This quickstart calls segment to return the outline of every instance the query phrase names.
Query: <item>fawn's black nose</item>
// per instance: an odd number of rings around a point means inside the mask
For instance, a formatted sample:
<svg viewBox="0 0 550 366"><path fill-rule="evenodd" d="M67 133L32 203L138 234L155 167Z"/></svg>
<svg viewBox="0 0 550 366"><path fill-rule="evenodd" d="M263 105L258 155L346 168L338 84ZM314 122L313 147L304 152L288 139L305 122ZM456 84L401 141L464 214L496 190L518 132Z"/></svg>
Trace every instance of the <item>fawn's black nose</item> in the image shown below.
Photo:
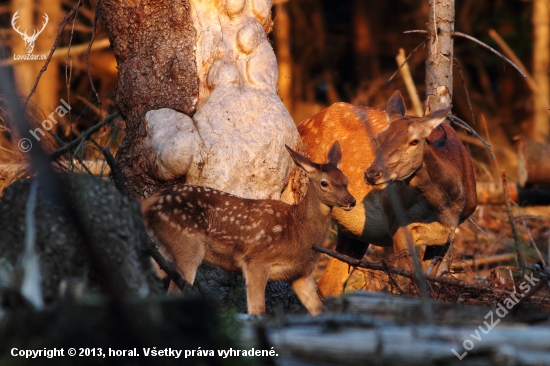
<svg viewBox="0 0 550 366"><path fill-rule="evenodd" d="M350 199L348 199L349 207L355 207L356 203L355 197L354 199L353 197Z"/></svg>
<svg viewBox="0 0 550 366"><path fill-rule="evenodd" d="M364 175L365 177L365 181L369 184L373 185L376 184L376 181L381 178L382 174L381 170L376 167L370 167L365 171Z"/></svg>

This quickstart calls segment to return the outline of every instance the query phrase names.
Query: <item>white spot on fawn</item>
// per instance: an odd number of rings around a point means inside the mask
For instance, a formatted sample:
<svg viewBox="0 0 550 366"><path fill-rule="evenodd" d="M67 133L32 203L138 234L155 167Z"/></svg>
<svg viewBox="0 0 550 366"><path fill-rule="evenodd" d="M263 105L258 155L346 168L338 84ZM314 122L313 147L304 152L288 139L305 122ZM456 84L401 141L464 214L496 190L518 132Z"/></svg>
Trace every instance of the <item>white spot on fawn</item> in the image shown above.
<svg viewBox="0 0 550 366"><path fill-rule="evenodd" d="M182 200L180 196L175 196L175 199L178 203L182 203Z"/></svg>
<svg viewBox="0 0 550 366"><path fill-rule="evenodd" d="M187 202L187 206L191 208L193 208L193 204L189 202Z"/></svg>
<svg viewBox="0 0 550 366"><path fill-rule="evenodd" d="M201 193L201 188L199 187L197 187L197 192L200 193Z"/></svg>
<svg viewBox="0 0 550 366"><path fill-rule="evenodd" d="M229 206L229 201L226 201L225 204L225 206Z"/></svg>
<svg viewBox="0 0 550 366"><path fill-rule="evenodd" d="M169 221L169 217L165 214L163 213L159 213L159 217L164 221Z"/></svg>
<svg viewBox="0 0 550 366"><path fill-rule="evenodd" d="M273 227L272 231L275 233L281 232L282 231L282 227L281 225L277 225Z"/></svg>
<svg viewBox="0 0 550 366"><path fill-rule="evenodd" d="M166 200L169 204L171 202L172 196L170 195L166 195Z"/></svg>
<svg viewBox="0 0 550 366"><path fill-rule="evenodd" d="M274 211L271 209L267 209L266 212L270 214L274 214Z"/></svg>

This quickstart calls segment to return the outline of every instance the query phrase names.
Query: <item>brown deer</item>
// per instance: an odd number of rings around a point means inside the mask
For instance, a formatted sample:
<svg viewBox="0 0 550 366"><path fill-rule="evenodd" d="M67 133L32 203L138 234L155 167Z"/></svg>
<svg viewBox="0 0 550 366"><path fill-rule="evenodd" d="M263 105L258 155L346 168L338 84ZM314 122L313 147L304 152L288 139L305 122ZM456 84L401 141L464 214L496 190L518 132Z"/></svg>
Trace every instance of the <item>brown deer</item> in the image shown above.
<svg viewBox="0 0 550 366"><path fill-rule="evenodd" d="M313 163L307 158L287 147L295 164L309 177L308 193L298 205L291 205L275 200L257 200L240 198L211 188L180 184L167 188L143 201L142 208L145 224L159 246L161 253L174 263L187 282L193 284L198 266L204 261L231 271L242 271L246 281L248 314L261 314L265 312L265 288L268 280L284 280L289 282L302 303L313 316L322 312L322 305L317 294L316 284L311 276L319 255L311 249L312 245L323 243L331 220L331 213L334 206L347 211L355 206L355 199L347 190L348 180L338 168L341 158L340 144L336 141L328 152L328 162L324 164ZM169 292L179 291L172 281L169 286Z"/></svg>
<svg viewBox="0 0 550 366"><path fill-rule="evenodd" d="M334 210L333 217L338 227L337 251L359 259L364 255L369 244L380 246L393 246L396 252L407 249L406 230L410 231L414 245L428 245L424 255L425 260L444 254L451 242L456 227L473 213L477 205L474 173L470 157L453 129L446 124L441 124L449 113L448 109L436 111L424 117L405 116L404 100L397 90L388 101L386 111L340 103L336 103L299 124L298 129L311 159L317 159L325 153L332 138L341 141L343 154L341 170L350 179L349 190L358 200L359 204L352 212ZM349 275L349 265L332 258L318 283L320 293L324 296L340 294ZM402 210L394 210L391 193L398 205ZM410 267L410 263L401 261L400 265Z"/></svg>

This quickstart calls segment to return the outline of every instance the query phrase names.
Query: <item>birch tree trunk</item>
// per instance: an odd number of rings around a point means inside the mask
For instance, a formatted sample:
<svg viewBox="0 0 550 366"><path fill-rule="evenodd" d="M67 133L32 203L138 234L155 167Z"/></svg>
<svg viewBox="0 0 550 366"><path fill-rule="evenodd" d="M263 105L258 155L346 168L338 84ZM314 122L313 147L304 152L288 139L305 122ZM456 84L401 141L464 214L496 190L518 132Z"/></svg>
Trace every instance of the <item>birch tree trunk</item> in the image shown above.
<svg viewBox="0 0 550 366"><path fill-rule="evenodd" d="M550 62L550 35L549 16L550 4L550 0L533 0L533 9L532 18L534 42L533 45L533 78L536 82L538 91L534 98L534 122L531 136L539 142L545 142L549 134L548 111L550 91L548 71Z"/></svg>
<svg viewBox="0 0 550 366"><path fill-rule="evenodd" d="M433 111L447 107L451 104L453 91L452 87L453 49L453 40L451 35L454 30L455 8L454 0L429 0L430 9L429 14L429 19L427 24L429 33L428 50L428 58L426 62L426 76L425 80L426 88L426 107Z"/></svg>

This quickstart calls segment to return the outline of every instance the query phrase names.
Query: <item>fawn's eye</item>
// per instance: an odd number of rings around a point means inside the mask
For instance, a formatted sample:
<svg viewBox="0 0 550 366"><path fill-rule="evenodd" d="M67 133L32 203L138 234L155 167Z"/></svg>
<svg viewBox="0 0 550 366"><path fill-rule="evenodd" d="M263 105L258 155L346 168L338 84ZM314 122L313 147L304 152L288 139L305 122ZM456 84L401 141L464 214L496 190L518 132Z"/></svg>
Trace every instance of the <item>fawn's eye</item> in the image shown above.
<svg viewBox="0 0 550 366"><path fill-rule="evenodd" d="M320 183L322 187L327 187L328 185L329 184L325 181L321 181Z"/></svg>
<svg viewBox="0 0 550 366"><path fill-rule="evenodd" d="M418 145L419 141L418 139L415 139L411 140L409 144L410 146L414 146Z"/></svg>

